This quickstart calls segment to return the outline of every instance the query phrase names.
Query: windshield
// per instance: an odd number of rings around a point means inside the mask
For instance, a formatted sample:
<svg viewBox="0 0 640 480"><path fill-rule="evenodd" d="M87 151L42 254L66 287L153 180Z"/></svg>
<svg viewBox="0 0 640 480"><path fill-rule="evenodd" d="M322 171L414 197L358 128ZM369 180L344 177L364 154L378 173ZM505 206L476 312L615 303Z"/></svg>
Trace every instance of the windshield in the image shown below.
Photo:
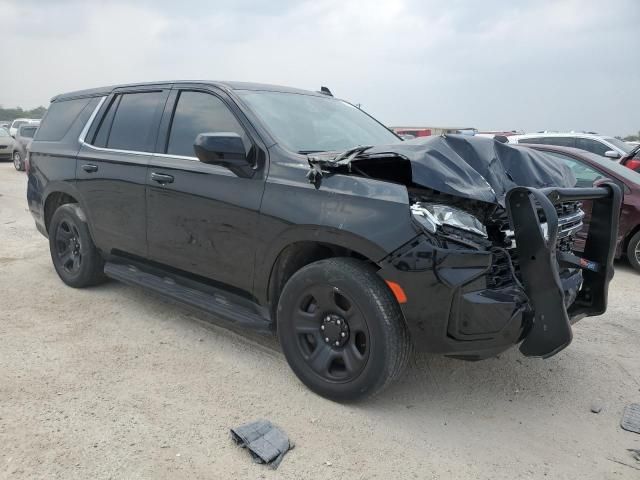
<svg viewBox="0 0 640 480"><path fill-rule="evenodd" d="M613 145L622 151L626 154L630 153L631 151L634 147L631 145L623 141L616 138L611 137L607 137L603 139Z"/></svg>
<svg viewBox="0 0 640 480"><path fill-rule="evenodd" d="M17 128L24 124L28 123L27 122L22 120L15 120L17 121L13 121L12 125L11 123L11 128Z"/></svg>
<svg viewBox="0 0 640 480"><path fill-rule="evenodd" d="M262 120L278 142L290 150L301 153L328 151L342 151L358 146L398 143L402 141L386 128L364 112L352 105L335 98L293 93L254 91L238 91L239 95Z"/></svg>

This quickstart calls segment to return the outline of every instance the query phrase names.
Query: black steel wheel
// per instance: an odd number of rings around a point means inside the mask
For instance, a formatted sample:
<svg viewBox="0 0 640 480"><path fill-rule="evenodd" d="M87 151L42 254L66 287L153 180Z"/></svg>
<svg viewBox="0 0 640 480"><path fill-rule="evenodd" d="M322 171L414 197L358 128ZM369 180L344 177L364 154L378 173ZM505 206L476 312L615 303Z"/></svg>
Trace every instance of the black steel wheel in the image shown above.
<svg viewBox="0 0 640 480"><path fill-rule="evenodd" d="M13 160L13 164L16 170L20 171L24 170L24 164L20 152L16 151L14 151L12 156Z"/></svg>
<svg viewBox="0 0 640 480"><path fill-rule="evenodd" d="M74 275L80 271L82 260L82 256L80 240L80 234L77 225L70 220L65 218L56 225L55 238L55 253L57 256L58 262L67 273Z"/></svg>
<svg viewBox="0 0 640 480"><path fill-rule="evenodd" d="M410 351L410 342L402 314L393 294L375 271L361 261L345 258L336 258L316 262L305 267L292 276L285 286L279 301L277 322L278 336L288 363L301 380L311 389L322 396L340 401L356 400L379 392L403 371Z"/></svg>
<svg viewBox="0 0 640 480"><path fill-rule="evenodd" d="M51 257L55 268L59 276L67 285L78 288L95 285L105 280L104 271L104 261L94 244L90 234L85 215L77 204L67 204L59 207L54 213L49 226L49 240Z"/></svg>

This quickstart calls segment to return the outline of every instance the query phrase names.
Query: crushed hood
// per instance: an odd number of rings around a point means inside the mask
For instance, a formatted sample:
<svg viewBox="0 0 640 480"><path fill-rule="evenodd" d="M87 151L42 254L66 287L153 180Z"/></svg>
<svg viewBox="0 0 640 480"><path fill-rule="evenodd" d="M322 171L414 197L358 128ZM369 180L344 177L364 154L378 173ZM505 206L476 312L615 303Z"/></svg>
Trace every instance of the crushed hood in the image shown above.
<svg viewBox="0 0 640 480"><path fill-rule="evenodd" d="M344 166L347 161L349 166L366 173L370 165L375 171L374 177L384 179L384 170L402 167L398 162L410 163L410 183L414 186L422 187L457 196L490 203L504 205L504 199L507 192L518 185L538 188L555 186L560 187L574 187L577 181L570 169L560 161L545 153L524 147L505 144L488 138L459 135L448 135L407 141L399 144L372 147L351 155L336 162ZM384 162L385 168L381 168L378 162Z"/></svg>

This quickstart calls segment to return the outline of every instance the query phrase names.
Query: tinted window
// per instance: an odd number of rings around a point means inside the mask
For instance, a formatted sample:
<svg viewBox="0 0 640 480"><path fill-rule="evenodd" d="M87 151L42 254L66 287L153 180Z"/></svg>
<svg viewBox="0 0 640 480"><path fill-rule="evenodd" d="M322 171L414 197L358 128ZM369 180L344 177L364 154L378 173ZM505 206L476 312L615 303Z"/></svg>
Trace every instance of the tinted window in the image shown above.
<svg viewBox="0 0 640 480"><path fill-rule="evenodd" d="M115 97L111 102L108 107L106 113L102 117L95 133L93 141L88 142L98 147L106 147L109 132L111 128L113 121L114 114L120 99L120 97Z"/></svg>
<svg viewBox="0 0 640 480"><path fill-rule="evenodd" d="M576 148L588 151L595 154L603 156L605 152L611 150L610 147L596 140L585 138L576 138Z"/></svg>
<svg viewBox="0 0 640 480"><path fill-rule="evenodd" d="M232 132L238 134L242 137L248 154L250 143L245 132L235 117L227 107L219 98L207 93L185 91L180 94L173 118L167 148L167 154L187 156L195 156L193 145L198 133Z"/></svg>
<svg viewBox="0 0 640 480"><path fill-rule="evenodd" d="M107 148L137 151L152 151L156 132L156 122L158 111L161 105L161 101L164 97L164 92L150 92L125 94L121 96L106 143Z"/></svg>
<svg viewBox="0 0 640 480"><path fill-rule="evenodd" d="M550 145L562 146L567 147L575 147L575 137L548 137L544 143Z"/></svg>
<svg viewBox="0 0 640 480"><path fill-rule="evenodd" d="M91 100L90 98L79 99L64 101L58 101L51 104L46 114L38 131L37 141L60 141L68 131L73 123L81 112Z"/></svg>
<svg viewBox="0 0 640 480"><path fill-rule="evenodd" d="M19 135L22 137L28 138L32 138L35 134L38 127L34 126L22 126L19 131Z"/></svg>
<svg viewBox="0 0 640 480"><path fill-rule="evenodd" d="M11 125L11 128L16 128L16 130L20 126L27 123L26 121L13 121Z"/></svg>

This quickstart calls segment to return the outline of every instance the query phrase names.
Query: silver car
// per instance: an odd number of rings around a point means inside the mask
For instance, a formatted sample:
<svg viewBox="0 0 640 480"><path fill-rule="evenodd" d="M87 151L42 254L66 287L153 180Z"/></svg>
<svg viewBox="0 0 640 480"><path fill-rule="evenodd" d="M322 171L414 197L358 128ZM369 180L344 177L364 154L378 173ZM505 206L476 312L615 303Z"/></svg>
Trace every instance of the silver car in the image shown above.
<svg viewBox="0 0 640 480"><path fill-rule="evenodd" d="M34 125L25 124L20 126L15 137L12 155L14 166L16 170L21 171L25 169L25 159L27 155L27 151L37 130L38 126Z"/></svg>
<svg viewBox="0 0 640 480"><path fill-rule="evenodd" d="M0 128L0 160L10 160L12 157L13 147L14 143L14 139L10 135L7 129L3 128Z"/></svg>

